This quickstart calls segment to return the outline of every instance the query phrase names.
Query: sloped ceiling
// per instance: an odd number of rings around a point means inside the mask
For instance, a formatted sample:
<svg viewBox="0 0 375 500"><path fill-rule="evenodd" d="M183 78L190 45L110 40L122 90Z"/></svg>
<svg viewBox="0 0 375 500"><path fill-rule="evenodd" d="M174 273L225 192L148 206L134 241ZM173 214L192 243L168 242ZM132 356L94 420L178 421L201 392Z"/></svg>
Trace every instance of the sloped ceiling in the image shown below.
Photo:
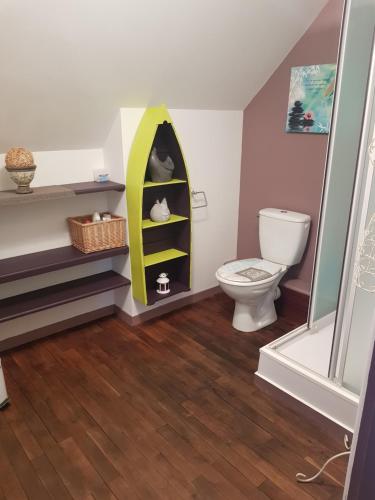
<svg viewBox="0 0 375 500"><path fill-rule="evenodd" d="M172 108L215 109L244 109L324 6L328 0L30 0L0 0L0 153L15 145L23 145L34 150L72 149L102 146L117 109L121 107L139 107L163 103Z"/></svg>

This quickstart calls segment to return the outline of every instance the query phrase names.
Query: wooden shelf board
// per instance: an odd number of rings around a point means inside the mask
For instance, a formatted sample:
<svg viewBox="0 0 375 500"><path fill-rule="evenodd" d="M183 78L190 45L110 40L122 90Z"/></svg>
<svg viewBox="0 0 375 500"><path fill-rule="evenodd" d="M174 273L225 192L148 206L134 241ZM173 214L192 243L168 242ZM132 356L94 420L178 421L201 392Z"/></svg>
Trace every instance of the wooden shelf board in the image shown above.
<svg viewBox="0 0 375 500"><path fill-rule="evenodd" d="M85 182L69 184L35 187L31 186L34 192L27 194L19 194L15 193L15 189L0 191L0 207L9 206L17 206L35 202L71 198L80 195L101 192L113 191L122 192L125 190L125 185L110 181L102 183L92 182Z"/></svg>
<svg viewBox="0 0 375 500"><path fill-rule="evenodd" d="M171 181L165 182L157 182L145 181L143 187L145 188L149 188L161 186L171 185L180 184L184 184L188 181L180 179L179 179L172 179Z"/></svg>
<svg viewBox="0 0 375 500"><path fill-rule="evenodd" d="M184 257L188 255L186 252L181 251L177 249L170 249L154 253L144 256L144 266L146 267L164 262L178 258Z"/></svg>
<svg viewBox="0 0 375 500"><path fill-rule="evenodd" d="M189 286L185 284L178 282L173 282L173 280L170 284L170 288L171 290L169 294L159 294L154 290L148 290L148 300L147 304L149 305L153 305L154 303L172 296L182 292L185 292L190 290Z"/></svg>
<svg viewBox="0 0 375 500"><path fill-rule="evenodd" d="M76 195L86 194L100 192L110 191L125 192L125 185L111 181L101 182L103 183L91 181L93 182L84 182L68 184L64 184L63 187L73 190Z"/></svg>
<svg viewBox="0 0 375 500"><path fill-rule="evenodd" d="M30 314L45 310L105 292L111 290L130 285L130 281L124 277L112 271L106 272L63 283L4 299L0 301L0 323L6 321L14 319Z"/></svg>
<svg viewBox="0 0 375 500"><path fill-rule="evenodd" d="M85 254L72 246L66 246L57 248L0 260L0 284L61 269L116 256L126 254L129 252L128 246Z"/></svg>
<svg viewBox="0 0 375 500"><path fill-rule="evenodd" d="M142 229L146 229L153 228L165 225L179 222L183 221L188 220L188 217L171 214L170 219L166 221L162 222L155 222L150 219L144 219L142 222Z"/></svg>

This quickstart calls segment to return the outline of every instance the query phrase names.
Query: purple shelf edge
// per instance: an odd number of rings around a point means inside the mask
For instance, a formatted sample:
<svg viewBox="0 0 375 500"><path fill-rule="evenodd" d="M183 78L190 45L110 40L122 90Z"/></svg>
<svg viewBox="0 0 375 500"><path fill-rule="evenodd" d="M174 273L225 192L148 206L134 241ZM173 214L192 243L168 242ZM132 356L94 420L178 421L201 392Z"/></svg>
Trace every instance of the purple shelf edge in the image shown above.
<svg viewBox="0 0 375 500"><path fill-rule="evenodd" d="M0 300L0 323L45 310L72 302L118 288L130 285L130 281L126 278L112 271L102 273L51 286L5 299Z"/></svg>
<svg viewBox="0 0 375 500"><path fill-rule="evenodd" d="M102 251L85 254L72 246L66 246L43 251L0 260L0 284L57 270L120 255L126 255L129 251L128 246L121 247Z"/></svg>

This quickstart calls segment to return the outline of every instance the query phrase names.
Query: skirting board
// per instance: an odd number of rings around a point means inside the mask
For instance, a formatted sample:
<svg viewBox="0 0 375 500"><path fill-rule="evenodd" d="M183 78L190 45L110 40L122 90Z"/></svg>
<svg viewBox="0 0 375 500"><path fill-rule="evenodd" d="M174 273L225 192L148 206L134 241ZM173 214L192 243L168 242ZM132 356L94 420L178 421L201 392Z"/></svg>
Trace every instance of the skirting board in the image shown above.
<svg viewBox="0 0 375 500"><path fill-rule="evenodd" d="M34 330L23 334L5 339L0 341L0 352L2 352L19 346L63 331L98 319L113 314L115 311L115 305L110 305L97 310L92 311L58 322Z"/></svg>
<svg viewBox="0 0 375 500"><path fill-rule="evenodd" d="M188 305L191 305L202 300L209 298L222 291L219 286L216 286L211 288L169 303L145 312L136 316L131 316L115 305L115 311L119 318L127 324L131 326L136 326L147 321L158 317Z"/></svg>

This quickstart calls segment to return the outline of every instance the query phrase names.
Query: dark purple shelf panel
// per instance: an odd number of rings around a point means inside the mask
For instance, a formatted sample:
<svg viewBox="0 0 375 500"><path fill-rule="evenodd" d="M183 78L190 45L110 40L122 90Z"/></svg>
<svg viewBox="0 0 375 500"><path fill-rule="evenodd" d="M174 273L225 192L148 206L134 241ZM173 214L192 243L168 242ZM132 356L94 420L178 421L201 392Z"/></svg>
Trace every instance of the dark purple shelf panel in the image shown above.
<svg viewBox="0 0 375 500"><path fill-rule="evenodd" d="M147 290L148 300L147 304L152 305L157 302L182 292L186 292L190 290L190 288L185 284L178 282L171 282L170 287L171 290L169 294L159 294L154 290L149 289Z"/></svg>
<svg viewBox="0 0 375 500"><path fill-rule="evenodd" d="M33 313L49 309L53 307L65 304L105 292L111 290L130 285L130 281L124 277L112 271L106 272L48 287L5 299L0 301L0 323L27 315Z"/></svg>
<svg viewBox="0 0 375 500"><path fill-rule="evenodd" d="M86 194L107 191L114 191L121 192L125 191L125 186L126 185L110 181L100 183L92 181L93 182L84 182L68 184L65 184L62 186L75 192L76 195Z"/></svg>
<svg viewBox="0 0 375 500"><path fill-rule="evenodd" d="M103 259L125 254L129 252L128 246L86 254L81 252L72 246L67 246L53 249L0 260L0 284L28 277L74 266Z"/></svg>

